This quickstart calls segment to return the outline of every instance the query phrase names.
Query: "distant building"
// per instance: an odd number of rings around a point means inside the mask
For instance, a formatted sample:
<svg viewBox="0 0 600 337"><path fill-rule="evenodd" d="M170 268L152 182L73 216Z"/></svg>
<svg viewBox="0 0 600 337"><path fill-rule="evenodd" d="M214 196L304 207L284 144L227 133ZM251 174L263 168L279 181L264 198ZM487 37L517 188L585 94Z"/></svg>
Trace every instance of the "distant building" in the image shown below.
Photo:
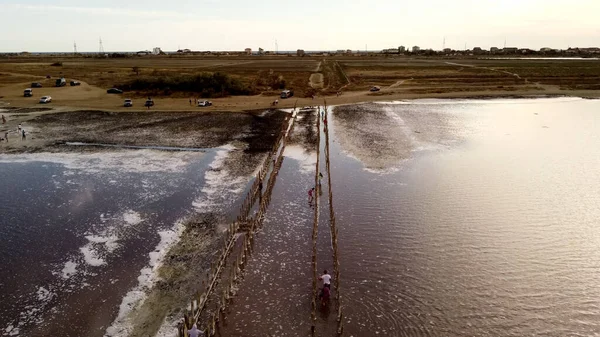
<svg viewBox="0 0 600 337"><path fill-rule="evenodd" d="M244 49L245 54L250 55L252 54L252 49L250 48L245 48L245 51Z"/></svg>
<svg viewBox="0 0 600 337"><path fill-rule="evenodd" d="M518 48L514 47L506 47L501 51L506 54L516 54L519 50Z"/></svg>
<svg viewBox="0 0 600 337"><path fill-rule="evenodd" d="M484 53L484 50L480 47L474 47L472 51L474 55L479 55Z"/></svg>
<svg viewBox="0 0 600 337"><path fill-rule="evenodd" d="M446 48L444 49L443 50L444 54L449 54L453 51L452 50L451 48Z"/></svg>
<svg viewBox="0 0 600 337"><path fill-rule="evenodd" d="M397 54L399 52L398 49L399 48L388 48L390 49L386 49L382 50L382 53L387 54Z"/></svg>
<svg viewBox="0 0 600 337"><path fill-rule="evenodd" d="M152 54L155 55L160 55L165 53L161 50L161 48L160 47L156 47L154 48L153 49Z"/></svg>
<svg viewBox="0 0 600 337"><path fill-rule="evenodd" d="M398 52L401 53L405 53L406 51L406 47L404 46L399 46L398 48Z"/></svg>
<svg viewBox="0 0 600 337"><path fill-rule="evenodd" d="M259 55L263 55L264 53L264 49L259 47L258 52Z"/></svg>
<svg viewBox="0 0 600 337"><path fill-rule="evenodd" d="M305 51L302 49L298 49L296 55L300 57L306 56L305 55Z"/></svg>
<svg viewBox="0 0 600 337"><path fill-rule="evenodd" d="M145 51L140 51L136 52L136 54L141 56L142 55L150 55L151 53L151 52L147 50Z"/></svg>
<svg viewBox="0 0 600 337"><path fill-rule="evenodd" d="M588 48L579 48L580 52L592 54L595 54L600 53L600 48L596 47L592 47Z"/></svg>
<svg viewBox="0 0 600 337"><path fill-rule="evenodd" d="M412 52L414 53L418 53L420 51L420 47L418 46L413 46L412 48Z"/></svg>
<svg viewBox="0 0 600 337"><path fill-rule="evenodd" d="M491 47L490 49L490 53L493 54L498 54L499 52L499 48L495 47Z"/></svg>
<svg viewBox="0 0 600 337"><path fill-rule="evenodd" d="M347 56L348 55L352 54L352 50L348 49L346 51Z"/></svg>

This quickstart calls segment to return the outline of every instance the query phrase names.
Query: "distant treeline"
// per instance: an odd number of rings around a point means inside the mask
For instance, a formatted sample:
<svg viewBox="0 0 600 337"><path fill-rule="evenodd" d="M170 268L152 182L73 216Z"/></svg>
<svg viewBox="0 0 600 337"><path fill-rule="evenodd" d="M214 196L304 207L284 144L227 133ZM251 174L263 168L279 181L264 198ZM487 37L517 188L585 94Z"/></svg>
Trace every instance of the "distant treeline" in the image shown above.
<svg viewBox="0 0 600 337"><path fill-rule="evenodd" d="M141 77L134 79L131 82L115 86L126 91L133 91L150 92L168 95L174 92L186 92L199 94L202 98L207 98L222 97L232 95L249 95L257 93L250 86L237 79L222 73L217 72L215 73L205 73L193 75L169 75Z"/></svg>

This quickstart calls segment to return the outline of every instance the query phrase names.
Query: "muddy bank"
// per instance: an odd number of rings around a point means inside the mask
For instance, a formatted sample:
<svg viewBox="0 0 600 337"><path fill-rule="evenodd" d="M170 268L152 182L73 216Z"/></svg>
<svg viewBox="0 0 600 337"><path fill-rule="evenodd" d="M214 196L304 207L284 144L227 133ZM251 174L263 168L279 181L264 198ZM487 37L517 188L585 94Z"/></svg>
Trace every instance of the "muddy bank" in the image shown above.
<svg viewBox="0 0 600 337"><path fill-rule="evenodd" d="M314 151L317 143L317 135L316 119L318 115L318 109L308 109L304 108L299 110L297 114L296 120L293 131L290 135L287 144L301 146L305 151L310 152Z"/></svg>
<svg viewBox="0 0 600 337"><path fill-rule="evenodd" d="M456 102L432 101L436 104L428 104L426 110L419 104L408 104L404 102L388 103L372 103L350 106L336 106L332 115L337 138L343 150L363 163L366 168L376 170L385 170L396 166L404 160L412 157L416 151L433 150L460 142L464 134L469 132L468 128L458 124L456 115L448 114L446 109Z"/></svg>
<svg viewBox="0 0 600 337"><path fill-rule="evenodd" d="M0 152L9 153L46 151L50 152L71 151L82 151L81 147L74 148L65 144L72 142L136 146L155 146L201 148L212 148L234 141L242 141L248 151L262 151L270 147L277 136L274 131L283 120L285 113L277 110L229 113L225 112L184 112L170 113L154 111L146 112L71 111L67 112L44 111L36 110L34 115L25 115L20 109L7 112L8 123L4 129L10 130L9 139L14 141L5 142L0 147ZM27 139L23 142L15 130L20 123L27 132Z"/></svg>

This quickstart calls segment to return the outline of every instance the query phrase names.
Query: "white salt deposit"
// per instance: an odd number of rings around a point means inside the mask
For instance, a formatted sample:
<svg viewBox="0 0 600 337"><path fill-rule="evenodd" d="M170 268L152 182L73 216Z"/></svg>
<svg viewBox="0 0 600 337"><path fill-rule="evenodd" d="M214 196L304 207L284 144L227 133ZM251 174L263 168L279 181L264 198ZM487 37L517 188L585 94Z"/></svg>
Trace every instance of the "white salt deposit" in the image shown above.
<svg viewBox="0 0 600 337"><path fill-rule="evenodd" d="M198 159L202 157L204 153L196 152L168 152L144 149L146 150L136 150L95 153L39 153L27 154L7 155L0 157L0 163L46 162L64 165L67 168L73 170L80 170L87 173L106 174L112 174L116 171L121 172L181 172L186 168L190 161Z"/></svg>
<svg viewBox="0 0 600 337"><path fill-rule="evenodd" d="M222 206L224 202L232 200L233 196L243 189L244 185L249 179L240 177L234 179L230 175L229 171L223 167L229 152L235 148L229 144L219 149L213 161L209 166L211 169L206 171L204 176L205 182L201 196L193 202L193 206L200 212L207 212L215 210L216 207Z"/></svg>
<svg viewBox="0 0 600 337"><path fill-rule="evenodd" d="M96 267L101 266L106 264L105 260L99 257L98 255L98 251L94 249L92 242L91 242L81 247L80 246L80 251L83 255L84 260L88 265Z"/></svg>
<svg viewBox="0 0 600 337"><path fill-rule="evenodd" d="M140 214L141 213L136 212L132 210L127 210L123 215L124 222L128 225L136 225L142 222L143 220Z"/></svg>
<svg viewBox="0 0 600 337"><path fill-rule="evenodd" d="M70 260L66 262L62 270L62 278L66 280L67 279L76 274L78 263L74 262L71 260Z"/></svg>

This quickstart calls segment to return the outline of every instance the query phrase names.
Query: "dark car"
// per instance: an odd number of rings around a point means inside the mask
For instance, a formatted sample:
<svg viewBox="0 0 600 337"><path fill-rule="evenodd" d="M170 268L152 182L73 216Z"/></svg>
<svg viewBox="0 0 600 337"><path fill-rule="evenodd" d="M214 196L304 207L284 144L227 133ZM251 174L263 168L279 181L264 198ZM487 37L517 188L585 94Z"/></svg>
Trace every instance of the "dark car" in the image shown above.
<svg viewBox="0 0 600 337"><path fill-rule="evenodd" d="M371 92L375 92L380 91L380 87L376 86L373 86L370 90Z"/></svg>
<svg viewBox="0 0 600 337"><path fill-rule="evenodd" d="M112 94L122 94L123 92L122 90L115 88L111 88L107 90L107 93Z"/></svg>
<svg viewBox="0 0 600 337"><path fill-rule="evenodd" d="M147 99L144 106L149 107L155 106L154 105L154 101L152 99L148 99L148 101Z"/></svg>
<svg viewBox="0 0 600 337"><path fill-rule="evenodd" d="M77 86L81 85L81 83L77 81L71 81L70 84L70 86Z"/></svg>
<svg viewBox="0 0 600 337"><path fill-rule="evenodd" d="M42 86L42 84L38 82L33 82L31 85L32 88L41 88Z"/></svg>

